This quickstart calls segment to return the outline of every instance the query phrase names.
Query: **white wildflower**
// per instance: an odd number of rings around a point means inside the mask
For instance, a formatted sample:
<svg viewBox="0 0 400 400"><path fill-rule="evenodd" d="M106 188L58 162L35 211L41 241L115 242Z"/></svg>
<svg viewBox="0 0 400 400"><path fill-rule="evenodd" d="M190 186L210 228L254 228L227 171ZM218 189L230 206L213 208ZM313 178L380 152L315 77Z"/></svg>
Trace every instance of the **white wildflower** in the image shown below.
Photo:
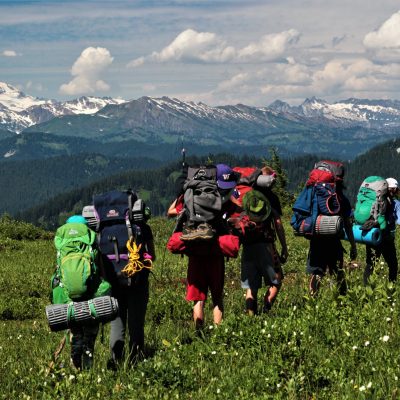
<svg viewBox="0 0 400 400"><path fill-rule="evenodd" d="M372 382L369 382L367 385L367 387L368 389L372 387Z"/></svg>
<svg viewBox="0 0 400 400"><path fill-rule="evenodd" d="M352 347L352 350L357 350L358 347L355 345Z"/></svg>
<svg viewBox="0 0 400 400"><path fill-rule="evenodd" d="M265 334L266 330L264 329L262 329L261 332L263 334Z"/></svg>
<svg viewBox="0 0 400 400"><path fill-rule="evenodd" d="M69 380L71 381L75 379L75 375L69 375Z"/></svg>
<svg viewBox="0 0 400 400"><path fill-rule="evenodd" d="M221 391L219 387L217 390L217 394L219 394Z"/></svg>
<svg viewBox="0 0 400 400"><path fill-rule="evenodd" d="M211 354L214 355L216 354L216 351L212 351Z"/></svg>
<svg viewBox="0 0 400 400"><path fill-rule="evenodd" d="M366 390L366 387L363 385L364 386L360 386L359 391L361 392Z"/></svg>
<svg viewBox="0 0 400 400"><path fill-rule="evenodd" d="M387 342L389 340L389 336L387 335L386 335L382 337L382 341L385 342Z"/></svg>
<svg viewBox="0 0 400 400"><path fill-rule="evenodd" d="M370 342L369 341L365 341L364 345L367 346L369 346Z"/></svg>
<svg viewBox="0 0 400 400"><path fill-rule="evenodd" d="M390 316L389 318L388 316L386 319L387 322L390 322L391 320Z"/></svg>
<svg viewBox="0 0 400 400"><path fill-rule="evenodd" d="M97 383L100 383L102 379L101 379L100 375L97 380Z"/></svg>

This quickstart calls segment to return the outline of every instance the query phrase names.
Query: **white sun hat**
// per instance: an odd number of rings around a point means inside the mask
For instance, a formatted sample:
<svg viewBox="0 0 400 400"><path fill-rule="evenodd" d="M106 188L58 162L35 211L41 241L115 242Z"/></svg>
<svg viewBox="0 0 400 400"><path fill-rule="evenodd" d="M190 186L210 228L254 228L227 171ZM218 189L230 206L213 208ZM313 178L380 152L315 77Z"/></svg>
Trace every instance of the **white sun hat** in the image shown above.
<svg viewBox="0 0 400 400"><path fill-rule="evenodd" d="M398 181L396 179L392 178L387 178L386 180L388 184L388 187L391 188L396 188L397 190L398 186Z"/></svg>

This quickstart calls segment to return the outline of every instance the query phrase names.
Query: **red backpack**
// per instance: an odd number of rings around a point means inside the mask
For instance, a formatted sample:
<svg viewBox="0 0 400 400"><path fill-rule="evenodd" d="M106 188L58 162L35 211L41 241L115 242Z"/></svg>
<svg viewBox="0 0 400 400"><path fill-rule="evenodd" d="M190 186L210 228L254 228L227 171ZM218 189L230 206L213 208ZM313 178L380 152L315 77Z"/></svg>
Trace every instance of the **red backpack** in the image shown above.
<svg viewBox="0 0 400 400"><path fill-rule="evenodd" d="M262 173L260 169L253 167L234 167L232 170L241 174L240 178L236 186L235 194L231 196L231 201L237 206L235 211L232 215L232 217L236 217L240 215L243 210L243 198L245 194L253 189L253 187L257 180L258 176Z"/></svg>

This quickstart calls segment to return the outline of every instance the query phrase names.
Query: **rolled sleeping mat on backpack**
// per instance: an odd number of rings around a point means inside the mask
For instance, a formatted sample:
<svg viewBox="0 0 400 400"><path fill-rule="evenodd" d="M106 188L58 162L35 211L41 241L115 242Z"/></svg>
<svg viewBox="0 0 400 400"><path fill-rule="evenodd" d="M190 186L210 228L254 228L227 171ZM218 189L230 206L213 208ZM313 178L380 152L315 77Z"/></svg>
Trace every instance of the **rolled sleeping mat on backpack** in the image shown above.
<svg viewBox="0 0 400 400"><path fill-rule="evenodd" d="M333 216L319 215L317 218L314 229L314 233L319 236L319 235L324 236L337 236L341 235L343 228L343 220L341 216Z"/></svg>
<svg viewBox="0 0 400 400"><path fill-rule="evenodd" d="M275 176L273 175L262 175L262 174L258 176L256 182L257 186L265 188L266 187L271 187L275 180Z"/></svg>
<svg viewBox="0 0 400 400"><path fill-rule="evenodd" d="M382 240L382 232L380 228L375 227L367 231L361 229L361 225L353 225L352 229L355 242L360 243L367 244L372 246L376 246L379 245ZM345 240L349 240L346 234L345 235Z"/></svg>
<svg viewBox="0 0 400 400"><path fill-rule="evenodd" d="M95 213L95 210L93 205L86 205L88 206L84 206L82 212L82 216L87 220L89 228L90 228L93 230L95 230L97 226L97 221Z"/></svg>
<svg viewBox="0 0 400 400"><path fill-rule="evenodd" d="M51 331L58 331L68 329L71 327L90 324L91 322L103 323L111 321L116 318L118 311L118 303L115 298L108 296L104 296L81 302L72 302L68 304L58 304L46 306L46 315Z"/></svg>

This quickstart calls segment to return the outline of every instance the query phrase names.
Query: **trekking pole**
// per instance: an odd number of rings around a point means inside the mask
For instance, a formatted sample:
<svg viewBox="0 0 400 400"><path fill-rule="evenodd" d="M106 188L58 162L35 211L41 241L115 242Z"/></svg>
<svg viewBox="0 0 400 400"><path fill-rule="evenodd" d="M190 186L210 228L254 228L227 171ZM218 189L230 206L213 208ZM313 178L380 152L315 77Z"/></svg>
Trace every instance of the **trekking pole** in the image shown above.
<svg viewBox="0 0 400 400"><path fill-rule="evenodd" d="M63 337L62 338L53 354L52 361L51 361L47 370L46 375L50 374L50 372L54 369L55 365L56 362L65 346L66 342L66 339L70 332L70 330L67 330L67 331Z"/></svg>

